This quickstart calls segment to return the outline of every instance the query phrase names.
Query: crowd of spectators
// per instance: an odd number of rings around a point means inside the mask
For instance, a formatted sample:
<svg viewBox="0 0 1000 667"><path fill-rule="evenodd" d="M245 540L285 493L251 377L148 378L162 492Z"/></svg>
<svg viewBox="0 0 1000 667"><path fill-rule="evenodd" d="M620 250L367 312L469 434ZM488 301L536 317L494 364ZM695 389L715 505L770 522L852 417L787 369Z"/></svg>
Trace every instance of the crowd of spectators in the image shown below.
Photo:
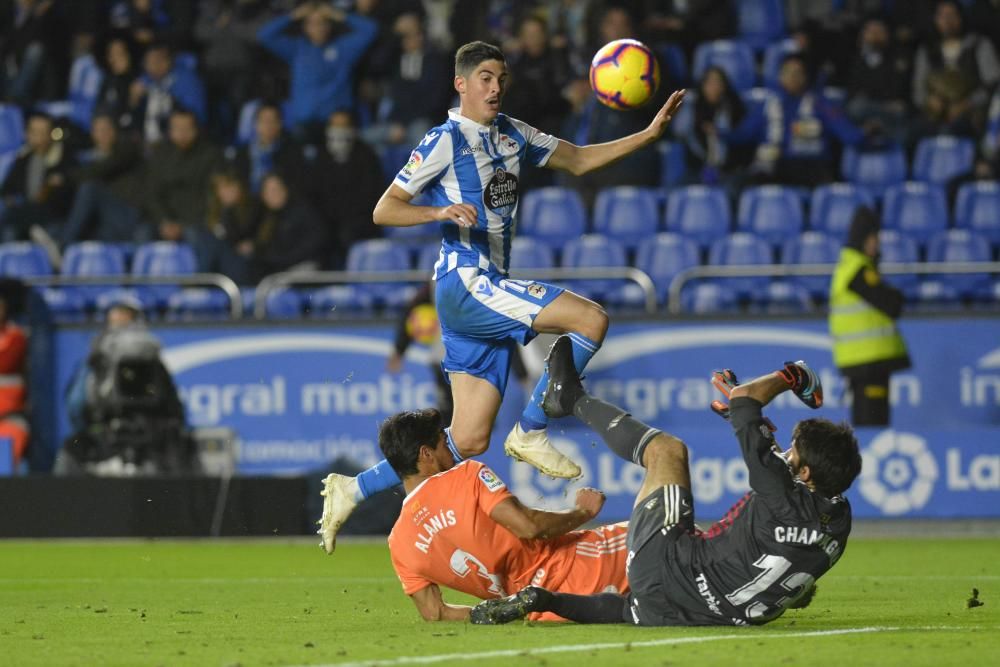
<svg viewBox="0 0 1000 667"><path fill-rule="evenodd" d="M911 152L922 137L944 134L973 137L980 149L973 172L962 178L993 178L1000 172L999 3L994 0L784 0L784 29L771 40L784 54L771 75L760 48L754 66L770 93L754 102L718 67L707 68L697 81L671 62L692 63L697 47L709 40L740 38L737 0L335 0L331 2L277 0L0 0L0 103L19 106L26 118L25 140L2 183L2 240L35 239L57 256L70 243L87 239L132 243L161 239L189 241L202 271L218 271L248 285L270 272L298 267L341 268L351 242L377 233L369 215L394 168L390 156L405 156L428 128L442 120L453 100L451 55L459 44L485 38L505 49L512 75L504 111L577 144L610 140L644 127L659 104L628 113L598 105L586 82L590 56L606 41L633 36L651 45L664 61L660 99L677 86L693 89L670 139L684 145L688 166L681 182L721 183L734 188L762 182L812 186L839 179L837 154L847 145L863 150L898 144ZM661 184L657 148L648 147L598 173L564 181L544 169L522 175L525 188L557 183L580 189L588 203L603 186ZM90 66L101 73L100 85L88 99L74 101L73 74ZM68 99L84 106L65 115L49 102Z"/></svg>

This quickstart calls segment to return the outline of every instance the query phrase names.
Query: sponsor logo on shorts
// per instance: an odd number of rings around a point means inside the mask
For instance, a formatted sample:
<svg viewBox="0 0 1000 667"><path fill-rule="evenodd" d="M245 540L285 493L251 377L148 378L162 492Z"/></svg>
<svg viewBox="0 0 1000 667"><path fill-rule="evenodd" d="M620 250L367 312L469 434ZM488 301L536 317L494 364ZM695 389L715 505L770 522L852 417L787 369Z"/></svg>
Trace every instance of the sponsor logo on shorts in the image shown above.
<svg viewBox="0 0 1000 667"><path fill-rule="evenodd" d="M699 592L709 609L715 614L721 616L723 615L718 605L718 600L710 590L708 584L705 574L701 573L694 579Z"/></svg>
<svg viewBox="0 0 1000 667"><path fill-rule="evenodd" d="M540 298L544 297L547 291L546 287L542 285L537 283L533 283L526 289L529 295L535 298Z"/></svg>
<svg viewBox="0 0 1000 667"><path fill-rule="evenodd" d="M480 276L476 289L476 292L487 297L493 296L493 287L489 280L486 276Z"/></svg>
<svg viewBox="0 0 1000 667"><path fill-rule="evenodd" d="M485 467L479 471L479 478L487 488L489 491L494 492L505 487L504 482L497 477L490 469Z"/></svg>

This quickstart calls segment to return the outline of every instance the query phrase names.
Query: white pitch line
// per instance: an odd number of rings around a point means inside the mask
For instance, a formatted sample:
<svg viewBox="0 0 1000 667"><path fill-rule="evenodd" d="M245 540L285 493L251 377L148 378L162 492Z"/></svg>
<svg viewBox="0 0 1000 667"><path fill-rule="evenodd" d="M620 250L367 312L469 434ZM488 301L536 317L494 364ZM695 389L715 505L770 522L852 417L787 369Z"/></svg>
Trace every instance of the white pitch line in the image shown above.
<svg viewBox="0 0 1000 667"><path fill-rule="evenodd" d="M873 627L852 628L792 633L778 633L772 634L749 632L735 634L708 636L667 638L652 640L608 643L562 645L535 648L499 650L474 653L459 653L424 656L410 656L381 660L377 659L353 662L332 663L300 667L391 667L395 665L428 664L460 660L467 663L480 659L512 657L526 657L554 653L563 653L628 648L640 648L734 640L738 641L772 639L822 637L855 634L890 632L904 630L925 630L964 629L964 628L940 626L931 628Z"/></svg>
<svg viewBox="0 0 1000 667"><path fill-rule="evenodd" d="M46 584L103 584L111 582L137 584L162 584L166 582L177 584L217 585L240 584L346 584L397 583L398 579L394 576L376 577L339 577L335 576L305 577L163 577L154 578L146 577L119 577L109 576L103 578L85 577L0 577L0 585L13 585L21 583Z"/></svg>

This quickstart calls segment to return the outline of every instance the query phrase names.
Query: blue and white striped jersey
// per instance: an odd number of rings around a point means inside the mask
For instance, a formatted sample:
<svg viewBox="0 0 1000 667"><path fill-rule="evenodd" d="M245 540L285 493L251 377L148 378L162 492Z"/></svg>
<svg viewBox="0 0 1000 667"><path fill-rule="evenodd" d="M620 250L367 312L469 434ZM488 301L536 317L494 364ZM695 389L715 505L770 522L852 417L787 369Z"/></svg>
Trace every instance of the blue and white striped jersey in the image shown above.
<svg viewBox="0 0 1000 667"><path fill-rule="evenodd" d="M535 166L545 165L558 143L558 139L517 120L501 114L489 125L482 125L461 115L453 108L446 122L431 129L411 154L407 163L396 176L394 183L412 195L423 193L426 206L445 206L451 203L466 203L478 207L478 218L475 227L465 228L451 222L442 222L442 255L435 268L436 279L459 266L477 266L484 270L496 270L504 274L508 272L511 243L518 200L518 179L522 161Z"/></svg>

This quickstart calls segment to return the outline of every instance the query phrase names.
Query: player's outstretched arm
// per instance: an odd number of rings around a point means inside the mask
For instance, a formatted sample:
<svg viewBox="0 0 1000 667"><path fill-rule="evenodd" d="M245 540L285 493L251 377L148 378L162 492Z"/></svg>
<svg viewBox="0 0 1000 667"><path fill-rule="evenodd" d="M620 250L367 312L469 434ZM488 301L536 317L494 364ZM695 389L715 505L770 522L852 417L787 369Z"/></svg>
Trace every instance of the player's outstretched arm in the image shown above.
<svg viewBox="0 0 1000 667"><path fill-rule="evenodd" d="M450 221L464 227L472 227L477 221L477 211L473 205L462 203L439 207L414 205L410 203L413 196L397 185L391 184L378 201L373 212L373 223L382 226L413 226L435 221Z"/></svg>
<svg viewBox="0 0 1000 667"><path fill-rule="evenodd" d="M575 175L581 175L608 165L637 150L659 139L683 101L685 90L679 90L673 92L658 112L648 127L641 131L613 141L583 146L577 146L564 140L560 141L546 164L550 168L569 172Z"/></svg>
<svg viewBox="0 0 1000 667"><path fill-rule="evenodd" d="M454 605L444 602L440 589L436 584L432 584L410 595L416 606L422 618L426 621L468 621L472 607L463 605Z"/></svg>
<svg viewBox="0 0 1000 667"><path fill-rule="evenodd" d="M512 497L497 504L490 514L492 519L509 530L520 539L546 539L560 536L579 527L597 516L605 501L605 495L596 489L582 488L577 491L575 508L567 511L555 512L530 508L525 506L516 498Z"/></svg>
<svg viewBox="0 0 1000 667"><path fill-rule="evenodd" d="M731 399L741 397L748 397L766 405L783 391L792 390L800 400L808 406L814 409L818 408L822 405L823 397L822 387L819 378L813 370L803 361L786 362L784 368L735 387L731 391L729 395Z"/></svg>

